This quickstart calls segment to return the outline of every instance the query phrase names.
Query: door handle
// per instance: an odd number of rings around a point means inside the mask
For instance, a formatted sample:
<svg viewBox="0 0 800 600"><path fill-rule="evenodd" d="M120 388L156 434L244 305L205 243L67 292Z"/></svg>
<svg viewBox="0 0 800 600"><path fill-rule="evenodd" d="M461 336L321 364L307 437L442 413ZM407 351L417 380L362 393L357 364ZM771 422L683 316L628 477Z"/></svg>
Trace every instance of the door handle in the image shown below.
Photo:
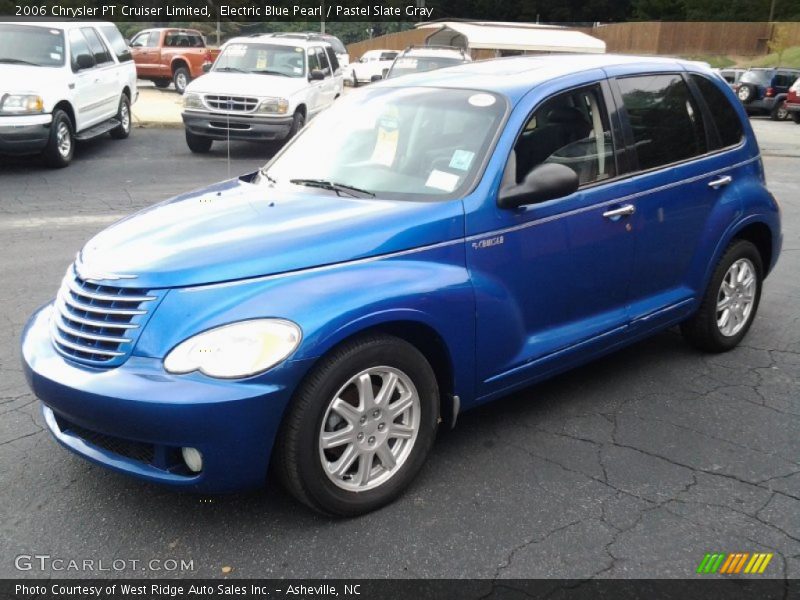
<svg viewBox="0 0 800 600"><path fill-rule="evenodd" d="M717 189L721 187L725 186L729 184L734 180L730 175L725 175L709 182L708 186L714 189Z"/></svg>
<svg viewBox="0 0 800 600"><path fill-rule="evenodd" d="M635 213L635 206L632 204L628 204L621 207L604 212L602 215L604 218L615 219L624 216L629 216Z"/></svg>

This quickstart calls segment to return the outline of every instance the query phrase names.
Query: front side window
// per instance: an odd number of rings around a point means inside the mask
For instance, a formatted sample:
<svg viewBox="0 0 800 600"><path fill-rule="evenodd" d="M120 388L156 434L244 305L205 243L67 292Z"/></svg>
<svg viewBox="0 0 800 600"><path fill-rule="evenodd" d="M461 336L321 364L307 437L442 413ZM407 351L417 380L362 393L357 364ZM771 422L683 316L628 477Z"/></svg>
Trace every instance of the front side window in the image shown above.
<svg viewBox="0 0 800 600"><path fill-rule="evenodd" d="M326 55L331 66L332 71L335 72L340 68L339 62L333 49L331 46L326 46L325 49Z"/></svg>
<svg viewBox="0 0 800 600"><path fill-rule="evenodd" d="M80 29L89 44L89 47L94 57L96 64L101 65L108 63L113 62L110 54L108 50L93 28L88 27Z"/></svg>
<svg viewBox="0 0 800 600"><path fill-rule="evenodd" d="M705 131L700 110L681 76L677 74L660 74L622 78L617 80L632 132L636 156L641 170L651 169L688 159L708 152Z"/></svg>
<svg viewBox="0 0 800 600"><path fill-rule="evenodd" d="M331 74L326 55L322 48L314 48L317 60L320 65L322 70L326 77Z"/></svg>
<svg viewBox="0 0 800 600"><path fill-rule="evenodd" d="M315 70L321 70L322 66L321 65L315 49L311 48L307 50L308 58L309 72Z"/></svg>
<svg viewBox="0 0 800 600"><path fill-rule="evenodd" d="M262 43L233 43L225 47L214 64L213 72L228 72L251 73L292 77L303 77L305 73L304 66L304 52L302 48L282 45Z"/></svg>
<svg viewBox="0 0 800 600"><path fill-rule="evenodd" d="M65 59L65 45L64 34L61 29L6 23L0 23L0 64L17 64L46 67L55 67L64 65Z"/></svg>
<svg viewBox="0 0 800 600"><path fill-rule="evenodd" d="M159 42L159 32L144 32L139 34L134 37L131 43L131 47L157 47Z"/></svg>
<svg viewBox="0 0 800 600"><path fill-rule="evenodd" d="M604 180L617 176L616 162L611 130L599 86L593 86L564 93L551 98L538 107L527 122L516 143L505 172L504 185L520 184L535 167L545 163L556 163L565 165L575 171L582 185Z"/></svg>
<svg viewBox="0 0 800 600"><path fill-rule="evenodd" d="M89 56L94 64L94 57L86 39L79 29L72 29L69 33L69 37L71 49L71 64L73 71L77 72L79 68L77 61L78 56L85 55Z"/></svg>
<svg viewBox="0 0 800 600"><path fill-rule="evenodd" d="M700 75L692 74L691 78L699 90L705 101L715 125L723 147L732 146L738 144L744 135L741 121L737 112L722 91L708 79Z"/></svg>
<svg viewBox="0 0 800 600"><path fill-rule="evenodd" d="M320 180L356 187L383 198L422 201L434 201L458 197L467 191L476 179L504 118L507 104L503 97L487 92L459 89L402 87L398 88L373 88L341 99L314 119L266 168L262 183L297 191L305 188L291 180Z"/></svg>

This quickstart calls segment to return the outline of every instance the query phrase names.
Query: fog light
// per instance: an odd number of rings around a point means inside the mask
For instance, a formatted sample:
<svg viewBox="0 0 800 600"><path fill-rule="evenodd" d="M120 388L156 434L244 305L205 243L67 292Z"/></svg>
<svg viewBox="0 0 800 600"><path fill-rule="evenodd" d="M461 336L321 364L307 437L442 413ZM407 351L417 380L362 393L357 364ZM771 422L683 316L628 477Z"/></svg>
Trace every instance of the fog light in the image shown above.
<svg viewBox="0 0 800 600"><path fill-rule="evenodd" d="M202 454L195 448L187 447L183 447L181 451L183 459L185 462L189 470L195 473L202 472L203 462Z"/></svg>

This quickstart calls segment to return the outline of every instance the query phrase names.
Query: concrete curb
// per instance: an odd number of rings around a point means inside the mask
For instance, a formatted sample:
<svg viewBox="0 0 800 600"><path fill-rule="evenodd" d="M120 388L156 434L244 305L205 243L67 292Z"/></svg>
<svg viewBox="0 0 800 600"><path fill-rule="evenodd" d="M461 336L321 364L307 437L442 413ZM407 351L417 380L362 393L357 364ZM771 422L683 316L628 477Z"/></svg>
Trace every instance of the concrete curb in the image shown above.
<svg viewBox="0 0 800 600"><path fill-rule="evenodd" d="M145 121L134 121L134 128L141 129L183 129L184 127L182 122L147 121Z"/></svg>

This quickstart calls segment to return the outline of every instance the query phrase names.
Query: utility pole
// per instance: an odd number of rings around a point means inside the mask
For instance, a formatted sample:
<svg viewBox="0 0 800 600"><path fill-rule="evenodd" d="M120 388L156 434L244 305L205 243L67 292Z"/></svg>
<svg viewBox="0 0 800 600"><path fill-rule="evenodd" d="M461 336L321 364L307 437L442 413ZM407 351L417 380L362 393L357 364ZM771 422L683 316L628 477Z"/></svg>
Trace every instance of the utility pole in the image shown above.
<svg viewBox="0 0 800 600"><path fill-rule="evenodd" d="M321 13L320 32L324 34L325 32L326 34L326 25L325 21L326 13L326 4L324 0L321 3Z"/></svg>
<svg viewBox="0 0 800 600"><path fill-rule="evenodd" d="M768 21L772 22L774 18L774 15L776 0L771 0L769 16Z"/></svg>

